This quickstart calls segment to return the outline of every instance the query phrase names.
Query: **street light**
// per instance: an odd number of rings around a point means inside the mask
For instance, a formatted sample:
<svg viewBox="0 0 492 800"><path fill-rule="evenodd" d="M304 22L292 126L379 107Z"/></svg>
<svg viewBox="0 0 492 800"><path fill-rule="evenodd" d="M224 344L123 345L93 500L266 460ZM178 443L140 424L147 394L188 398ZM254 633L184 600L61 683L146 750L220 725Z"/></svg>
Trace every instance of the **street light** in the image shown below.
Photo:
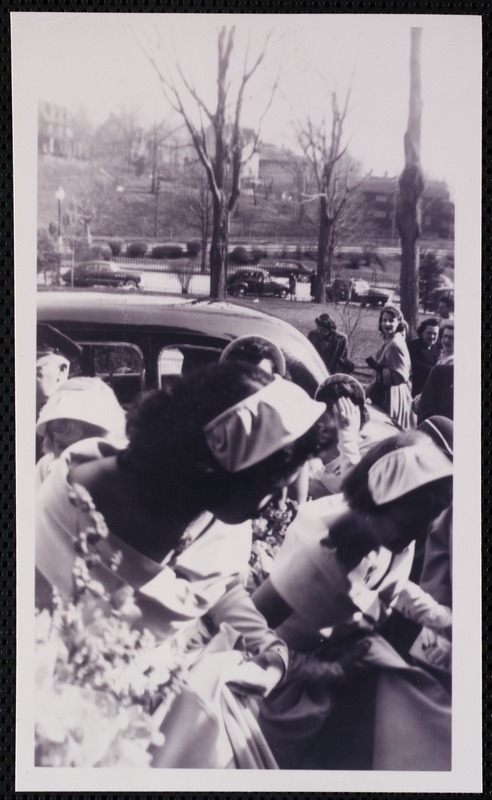
<svg viewBox="0 0 492 800"><path fill-rule="evenodd" d="M58 247L60 254L62 251L62 245L61 222L61 205L63 201L65 196L65 192L62 187L59 187L57 191L55 192L55 196L58 202Z"/></svg>

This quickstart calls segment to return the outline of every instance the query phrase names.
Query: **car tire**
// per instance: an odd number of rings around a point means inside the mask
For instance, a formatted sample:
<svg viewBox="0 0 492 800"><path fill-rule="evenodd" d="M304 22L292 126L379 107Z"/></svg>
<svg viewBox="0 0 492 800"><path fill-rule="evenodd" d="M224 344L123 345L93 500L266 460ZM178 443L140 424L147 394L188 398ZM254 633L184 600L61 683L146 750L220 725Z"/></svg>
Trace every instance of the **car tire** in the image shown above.
<svg viewBox="0 0 492 800"><path fill-rule="evenodd" d="M245 287L241 286L239 286L235 291L235 295L238 297L244 297L246 293L246 291Z"/></svg>
<svg viewBox="0 0 492 800"><path fill-rule="evenodd" d="M286 299L288 293L287 289L284 289L279 292L278 297L281 299Z"/></svg>
<svg viewBox="0 0 492 800"><path fill-rule="evenodd" d="M136 281L132 280L128 280L123 283L123 287L127 289L135 289L135 291L138 287Z"/></svg>

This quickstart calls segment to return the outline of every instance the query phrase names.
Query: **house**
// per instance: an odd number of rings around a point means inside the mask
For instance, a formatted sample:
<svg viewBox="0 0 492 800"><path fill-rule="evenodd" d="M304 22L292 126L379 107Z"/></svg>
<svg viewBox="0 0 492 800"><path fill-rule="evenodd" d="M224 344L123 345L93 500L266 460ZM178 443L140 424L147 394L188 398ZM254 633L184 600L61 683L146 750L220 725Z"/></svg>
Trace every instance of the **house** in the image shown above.
<svg viewBox="0 0 492 800"><path fill-rule="evenodd" d="M74 133L71 115L66 107L44 101L39 103L38 108L38 153L42 155L52 155L60 157L71 157L74 153Z"/></svg>
<svg viewBox="0 0 492 800"><path fill-rule="evenodd" d="M362 217L363 228L368 232L383 237L393 238L398 235L397 224L397 206L399 189L398 177L383 176L371 176L366 179L360 188ZM454 238L454 204L451 200L449 190L445 182L433 180L426 180L422 196L421 213L421 237L451 240Z"/></svg>

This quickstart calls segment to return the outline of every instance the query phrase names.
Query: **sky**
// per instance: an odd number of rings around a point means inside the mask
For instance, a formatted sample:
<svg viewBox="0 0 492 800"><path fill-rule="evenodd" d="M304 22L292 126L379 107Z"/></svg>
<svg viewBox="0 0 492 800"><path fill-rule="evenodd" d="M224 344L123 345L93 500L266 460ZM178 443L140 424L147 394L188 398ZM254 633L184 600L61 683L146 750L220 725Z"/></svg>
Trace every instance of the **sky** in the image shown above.
<svg viewBox="0 0 492 800"><path fill-rule="evenodd" d="M30 85L26 91L34 101L45 100L67 106L73 112L83 105L91 121L97 125L122 106L138 110L144 125L169 117L170 112L144 50L151 52L158 36L162 44L160 63L172 66L177 58L203 98L213 106L215 92L216 34L219 24L236 25L236 66L241 65L248 37L252 58L270 32L271 36L265 61L250 83L244 106L243 123L256 128L258 116L267 103L274 80L279 75L279 85L271 107L262 124L262 140L289 147L295 145L294 123L329 115L331 91L336 90L341 100L351 86L349 109L345 130L351 153L373 174L399 174L404 164L403 137L408 116L410 27L422 27L422 166L427 176L447 181L453 192L463 168L462 131L481 87L476 66L480 64L480 17L441 15L240 15L124 14L28 12L14 14L13 38L32 64Z"/></svg>

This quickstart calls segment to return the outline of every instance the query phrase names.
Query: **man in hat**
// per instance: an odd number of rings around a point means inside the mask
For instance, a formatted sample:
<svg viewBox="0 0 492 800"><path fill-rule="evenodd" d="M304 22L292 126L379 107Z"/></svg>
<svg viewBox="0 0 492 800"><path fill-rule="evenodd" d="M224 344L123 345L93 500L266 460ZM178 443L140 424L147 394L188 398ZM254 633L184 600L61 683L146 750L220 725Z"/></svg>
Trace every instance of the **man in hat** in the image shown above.
<svg viewBox="0 0 492 800"><path fill-rule="evenodd" d="M335 320L327 313L323 313L315 319L316 329L309 332L308 338L320 355L327 367L330 373L340 372L345 373L351 373L354 369L355 365L347 356L348 349L347 338L344 334L337 332L337 326Z"/></svg>
<svg viewBox="0 0 492 800"><path fill-rule="evenodd" d="M55 392L59 385L68 379L71 361L79 356L82 352L82 348L58 330L45 323L37 323L36 386L36 405L37 415L49 397Z"/></svg>

